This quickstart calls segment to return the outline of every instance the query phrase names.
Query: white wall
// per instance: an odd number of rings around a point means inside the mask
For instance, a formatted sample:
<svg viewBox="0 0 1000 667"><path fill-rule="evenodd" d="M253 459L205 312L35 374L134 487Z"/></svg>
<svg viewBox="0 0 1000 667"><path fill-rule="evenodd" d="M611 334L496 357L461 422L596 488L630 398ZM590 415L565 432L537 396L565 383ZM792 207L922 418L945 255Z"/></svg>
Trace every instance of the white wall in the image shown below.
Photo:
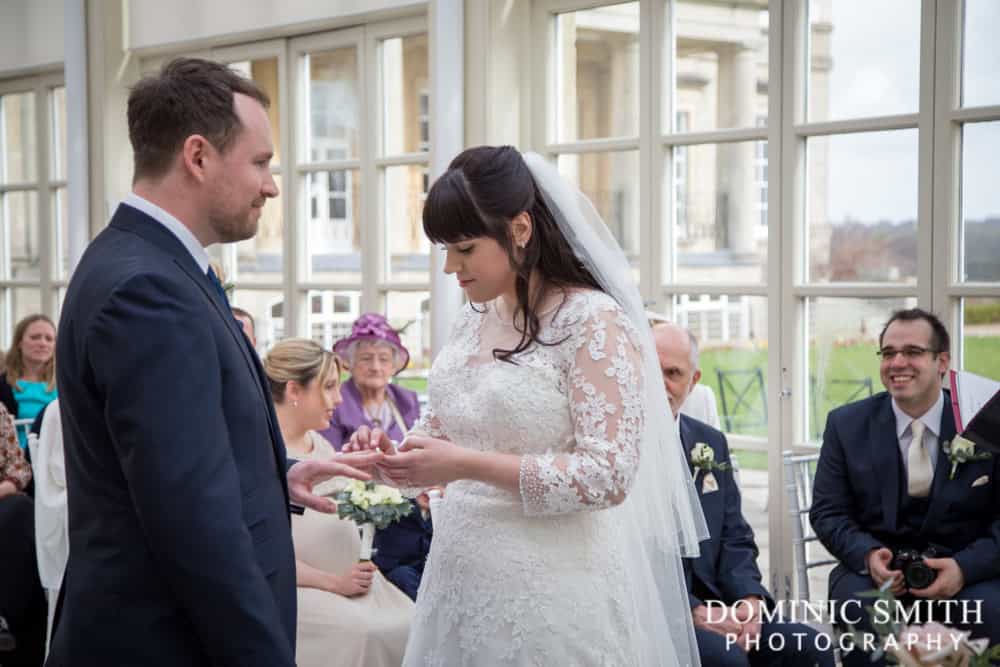
<svg viewBox="0 0 1000 667"><path fill-rule="evenodd" d="M128 48L139 50L163 48L180 44L197 44L206 40L245 41L263 36L272 37L306 29L310 32L354 23L371 18L427 6L426 0L251 0L170 0L126 0L128 7L126 39Z"/></svg>
<svg viewBox="0 0 1000 667"><path fill-rule="evenodd" d="M64 43L63 0L1 0L0 5L0 77L11 76L41 69L51 66L62 66L64 58Z"/></svg>

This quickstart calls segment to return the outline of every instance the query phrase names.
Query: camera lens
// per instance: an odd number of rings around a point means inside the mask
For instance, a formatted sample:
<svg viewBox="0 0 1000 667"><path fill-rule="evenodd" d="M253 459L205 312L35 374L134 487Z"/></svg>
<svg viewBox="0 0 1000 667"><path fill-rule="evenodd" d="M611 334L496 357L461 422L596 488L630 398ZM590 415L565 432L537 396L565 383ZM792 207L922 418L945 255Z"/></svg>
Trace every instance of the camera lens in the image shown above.
<svg viewBox="0 0 1000 667"><path fill-rule="evenodd" d="M936 578L936 571L928 566L922 561L917 561L909 565L905 570L904 576L908 587L914 589L923 589L929 586Z"/></svg>

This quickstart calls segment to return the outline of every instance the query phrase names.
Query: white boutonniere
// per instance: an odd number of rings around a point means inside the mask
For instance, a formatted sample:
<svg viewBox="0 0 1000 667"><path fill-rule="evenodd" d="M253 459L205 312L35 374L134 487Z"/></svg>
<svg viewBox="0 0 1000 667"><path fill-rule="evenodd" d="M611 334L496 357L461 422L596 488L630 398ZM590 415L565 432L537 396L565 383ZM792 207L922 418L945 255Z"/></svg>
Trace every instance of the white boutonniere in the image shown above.
<svg viewBox="0 0 1000 667"><path fill-rule="evenodd" d="M967 439L957 435L952 441L944 441L942 444L943 450L947 456L951 464L949 479L954 479L958 466L963 463L990 459L993 455L988 452L975 452L975 443Z"/></svg>
<svg viewBox="0 0 1000 667"><path fill-rule="evenodd" d="M724 471L729 469L729 463L716 463L714 450L708 445L702 442L698 442L692 449L690 456L690 462L695 469L695 473L700 470L710 473L714 470Z"/></svg>

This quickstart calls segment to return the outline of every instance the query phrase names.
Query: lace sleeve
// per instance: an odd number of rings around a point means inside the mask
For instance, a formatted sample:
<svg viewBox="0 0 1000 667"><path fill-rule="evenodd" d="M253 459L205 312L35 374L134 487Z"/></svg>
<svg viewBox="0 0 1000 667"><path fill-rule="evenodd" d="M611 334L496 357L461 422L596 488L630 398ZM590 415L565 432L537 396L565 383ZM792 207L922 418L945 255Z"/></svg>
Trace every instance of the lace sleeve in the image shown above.
<svg viewBox="0 0 1000 667"><path fill-rule="evenodd" d="M620 503L628 493L635 475L639 457L639 445L645 417L641 397L641 354L634 337L629 334L631 325L620 309L614 307L593 312L574 341L575 353L569 372L570 410L574 425L575 447L571 452L523 457L520 472L520 489L525 513L529 515L553 514L603 509Z"/></svg>

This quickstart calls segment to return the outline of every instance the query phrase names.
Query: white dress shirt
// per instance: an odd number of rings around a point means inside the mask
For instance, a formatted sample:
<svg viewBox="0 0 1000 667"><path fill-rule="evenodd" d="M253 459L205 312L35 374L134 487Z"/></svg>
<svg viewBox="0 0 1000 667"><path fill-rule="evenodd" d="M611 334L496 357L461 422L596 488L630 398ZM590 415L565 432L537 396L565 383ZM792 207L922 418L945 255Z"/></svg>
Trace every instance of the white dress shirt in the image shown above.
<svg viewBox="0 0 1000 667"><path fill-rule="evenodd" d="M944 395L943 390L934 405L925 413L918 418L925 426L923 442L926 447L932 470L935 471L940 449L940 432L941 422L944 406ZM901 410L894 399L892 399L892 407L896 421L896 431L904 468L907 468L908 453L912 438L910 427L911 422L915 420Z"/></svg>
<svg viewBox="0 0 1000 667"><path fill-rule="evenodd" d="M140 211L151 217L168 229L182 244L189 252L203 273L207 273L209 266L209 256L207 252L188 227L181 222L175 217L158 206L134 193L130 193L122 200L122 204L127 205Z"/></svg>

